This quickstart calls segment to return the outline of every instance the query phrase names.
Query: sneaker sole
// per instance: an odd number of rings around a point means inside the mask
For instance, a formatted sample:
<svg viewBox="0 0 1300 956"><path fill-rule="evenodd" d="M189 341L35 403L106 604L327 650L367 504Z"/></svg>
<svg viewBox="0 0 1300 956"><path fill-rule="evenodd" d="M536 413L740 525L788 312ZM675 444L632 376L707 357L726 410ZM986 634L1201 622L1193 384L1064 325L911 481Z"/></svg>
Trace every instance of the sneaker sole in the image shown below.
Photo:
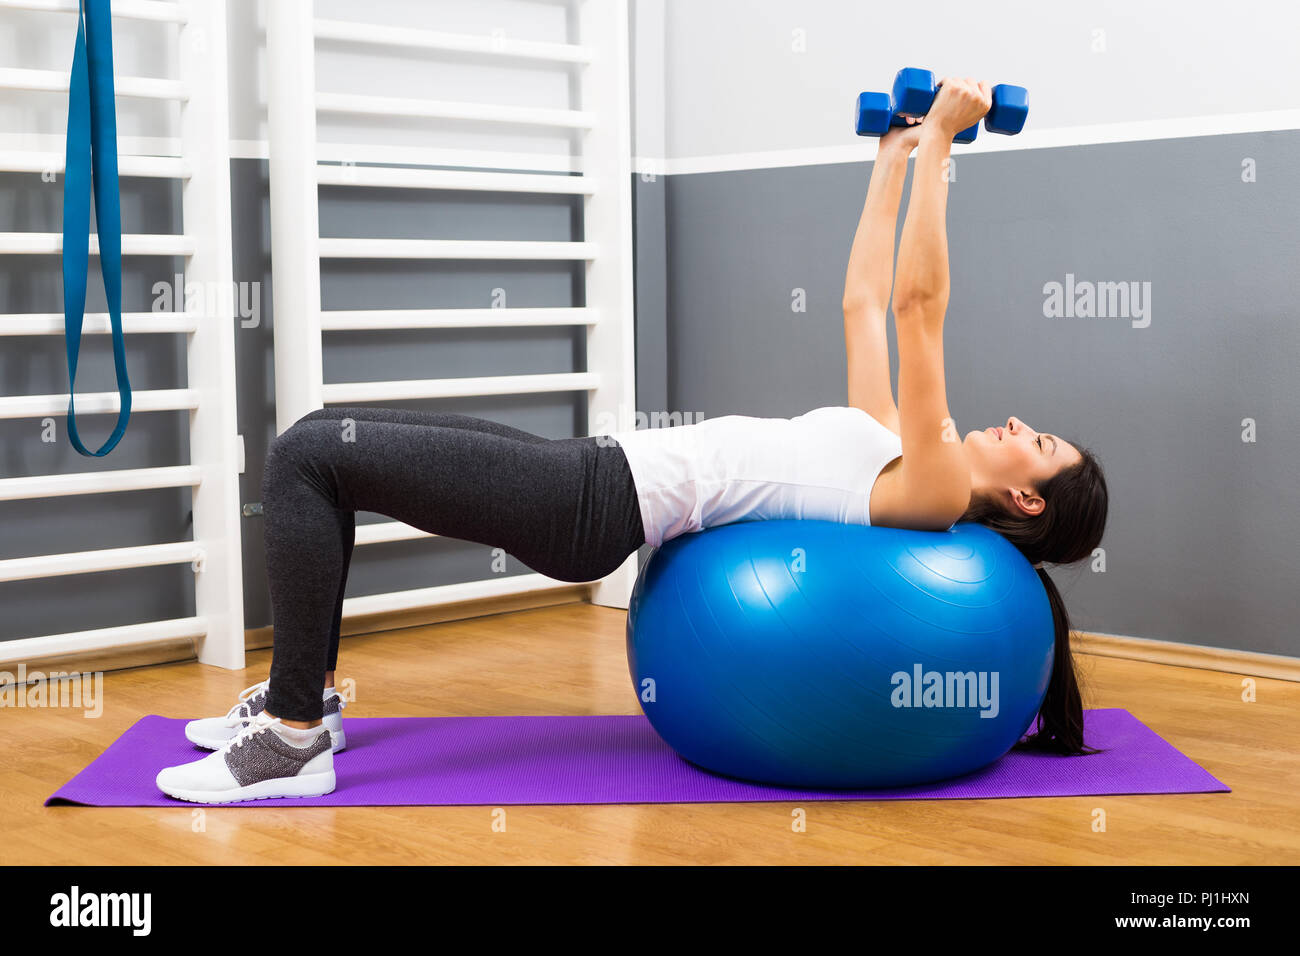
<svg viewBox="0 0 1300 956"><path fill-rule="evenodd" d="M279 798L300 798L322 796L332 792L336 787L336 773L332 770L328 772L288 778L277 778L226 791L216 793L165 787L159 787L163 792L176 799L195 803L220 804Z"/></svg>

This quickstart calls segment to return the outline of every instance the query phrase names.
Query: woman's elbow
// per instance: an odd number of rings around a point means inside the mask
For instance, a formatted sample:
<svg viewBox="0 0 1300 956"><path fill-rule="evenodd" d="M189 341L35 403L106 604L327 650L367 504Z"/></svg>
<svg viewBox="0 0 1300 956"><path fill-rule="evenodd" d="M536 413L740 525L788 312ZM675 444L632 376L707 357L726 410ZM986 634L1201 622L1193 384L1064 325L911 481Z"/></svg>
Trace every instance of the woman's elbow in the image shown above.
<svg viewBox="0 0 1300 956"><path fill-rule="evenodd" d="M881 291L856 287L845 290L842 299L842 310L847 319L875 312L883 312L880 303L888 301L888 290Z"/></svg>

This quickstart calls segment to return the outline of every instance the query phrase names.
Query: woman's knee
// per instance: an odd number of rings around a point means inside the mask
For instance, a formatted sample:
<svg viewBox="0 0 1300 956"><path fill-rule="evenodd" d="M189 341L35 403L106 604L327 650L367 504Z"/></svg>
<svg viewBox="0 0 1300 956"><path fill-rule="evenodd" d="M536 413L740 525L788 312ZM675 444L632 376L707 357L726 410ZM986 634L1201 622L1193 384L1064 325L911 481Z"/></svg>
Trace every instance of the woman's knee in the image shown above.
<svg viewBox="0 0 1300 956"><path fill-rule="evenodd" d="M295 471L319 462L327 456L333 444L339 440L338 423L330 420L305 417L271 440L266 455L265 470L267 478L289 471Z"/></svg>

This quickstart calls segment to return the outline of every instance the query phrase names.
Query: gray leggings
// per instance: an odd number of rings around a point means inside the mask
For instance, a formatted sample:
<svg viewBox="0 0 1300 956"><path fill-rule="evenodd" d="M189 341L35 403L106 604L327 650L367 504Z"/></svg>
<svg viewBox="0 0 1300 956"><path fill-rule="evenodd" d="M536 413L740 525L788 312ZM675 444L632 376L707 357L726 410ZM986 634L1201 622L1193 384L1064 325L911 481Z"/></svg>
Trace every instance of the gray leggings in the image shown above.
<svg viewBox="0 0 1300 956"><path fill-rule="evenodd" d="M500 548L536 571L564 581L591 581L612 572L645 541L633 479L623 452L612 440L593 437L549 440L520 430L468 416L368 407L333 407L310 413L272 441L267 455L262 491L265 520L264 538L274 627L274 647L267 709L277 717L308 722L321 718L324 674L336 667L344 590L354 542L356 511L378 512L428 532Z"/></svg>

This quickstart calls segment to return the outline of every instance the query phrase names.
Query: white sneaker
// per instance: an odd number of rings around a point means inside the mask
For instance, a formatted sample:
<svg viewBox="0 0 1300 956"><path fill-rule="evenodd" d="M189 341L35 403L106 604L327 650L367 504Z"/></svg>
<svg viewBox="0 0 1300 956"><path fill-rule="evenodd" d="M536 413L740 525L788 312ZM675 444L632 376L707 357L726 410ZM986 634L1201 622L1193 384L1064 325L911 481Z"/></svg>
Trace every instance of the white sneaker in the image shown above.
<svg viewBox="0 0 1300 956"><path fill-rule="evenodd" d="M199 747L211 750L219 750L235 736L249 719L264 711L266 704L269 681L264 681L247 688L240 693L239 700L224 717L203 718L190 721L185 725L185 737ZM341 709L347 705L336 692L331 691L323 695L324 707L323 726L331 732L332 752L336 753L346 748L346 739L342 724Z"/></svg>
<svg viewBox="0 0 1300 956"><path fill-rule="evenodd" d="M191 763L165 768L156 776L156 785L169 796L191 802L221 804L242 801L283 797L313 797L333 792L336 783L330 737L323 727L308 746L293 746L275 731L281 720L260 713L247 719L233 737L219 750Z"/></svg>

